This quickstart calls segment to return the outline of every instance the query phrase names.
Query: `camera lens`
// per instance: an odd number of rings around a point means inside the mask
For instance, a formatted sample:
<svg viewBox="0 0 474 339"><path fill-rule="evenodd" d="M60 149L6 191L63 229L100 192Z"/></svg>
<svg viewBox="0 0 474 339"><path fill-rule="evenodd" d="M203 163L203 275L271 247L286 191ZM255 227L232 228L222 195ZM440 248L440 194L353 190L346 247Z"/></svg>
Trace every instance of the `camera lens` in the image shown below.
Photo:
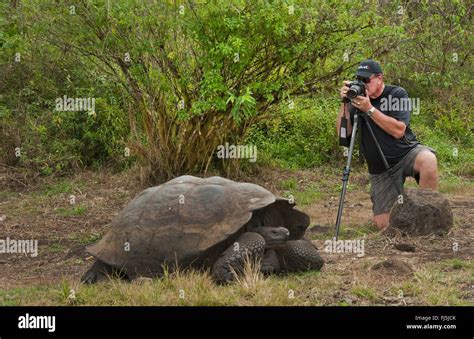
<svg viewBox="0 0 474 339"><path fill-rule="evenodd" d="M349 99L353 99L360 95L361 89L359 86L355 85L354 85L350 87L350 88L347 92L347 94L346 94Z"/></svg>
<svg viewBox="0 0 474 339"><path fill-rule="evenodd" d="M349 86L349 88L346 94L347 97L351 100L355 98L360 95L365 95L365 87L363 82L359 81L353 81Z"/></svg>

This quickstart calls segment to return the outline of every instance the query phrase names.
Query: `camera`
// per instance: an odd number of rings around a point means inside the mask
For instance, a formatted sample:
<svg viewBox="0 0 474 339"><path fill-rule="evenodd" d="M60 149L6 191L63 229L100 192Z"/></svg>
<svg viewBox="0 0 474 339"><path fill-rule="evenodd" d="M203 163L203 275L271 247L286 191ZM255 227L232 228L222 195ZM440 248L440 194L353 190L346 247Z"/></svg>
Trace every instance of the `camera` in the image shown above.
<svg viewBox="0 0 474 339"><path fill-rule="evenodd" d="M359 96L365 96L366 92L365 85L363 81L359 80L355 80L350 82L347 86L349 89L346 94L346 98L344 98L344 102L348 102L352 100L356 97Z"/></svg>

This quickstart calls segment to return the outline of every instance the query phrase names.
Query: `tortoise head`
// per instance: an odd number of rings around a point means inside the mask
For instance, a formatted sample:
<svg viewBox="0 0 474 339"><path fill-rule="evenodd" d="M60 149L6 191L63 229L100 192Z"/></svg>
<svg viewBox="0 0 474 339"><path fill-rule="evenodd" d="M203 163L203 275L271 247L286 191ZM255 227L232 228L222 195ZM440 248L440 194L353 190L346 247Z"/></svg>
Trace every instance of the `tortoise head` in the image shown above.
<svg viewBox="0 0 474 339"><path fill-rule="evenodd" d="M271 248L275 248L283 246L289 237L290 233L287 228L281 227L260 227L256 229L256 232L263 236L265 240L266 247L267 249Z"/></svg>

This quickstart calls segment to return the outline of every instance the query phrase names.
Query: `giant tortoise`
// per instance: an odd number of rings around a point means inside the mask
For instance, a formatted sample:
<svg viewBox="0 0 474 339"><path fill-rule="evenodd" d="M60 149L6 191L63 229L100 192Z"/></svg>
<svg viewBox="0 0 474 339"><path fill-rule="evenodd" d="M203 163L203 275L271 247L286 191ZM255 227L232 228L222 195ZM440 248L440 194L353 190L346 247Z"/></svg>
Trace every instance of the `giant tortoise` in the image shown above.
<svg viewBox="0 0 474 339"><path fill-rule="evenodd" d="M246 257L262 261L261 265L263 273L275 273L314 269L321 269L323 262L316 248L310 241L303 238L305 231L309 224L309 216L295 209L289 200L275 197L272 193L258 185L250 183L240 183L219 177L200 178L186 175L178 177L161 185L144 190L127 205L113 221L110 229L100 241L85 250L97 260L81 279L86 283L94 283L112 274L117 274L128 279L133 279L139 276L150 277L162 276L165 269L172 271L178 268L211 269L212 278L219 283L231 282L242 269Z"/></svg>

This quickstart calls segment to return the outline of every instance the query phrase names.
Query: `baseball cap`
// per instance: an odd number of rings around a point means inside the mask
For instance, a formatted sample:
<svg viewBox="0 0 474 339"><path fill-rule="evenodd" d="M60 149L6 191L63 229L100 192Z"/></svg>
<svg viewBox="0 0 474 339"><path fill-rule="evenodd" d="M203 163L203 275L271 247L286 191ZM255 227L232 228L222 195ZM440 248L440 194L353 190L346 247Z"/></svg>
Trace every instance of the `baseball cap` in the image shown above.
<svg viewBox="0 0 474 339"><path fill-rule="evenodd" d="M380 64L374 60L370 59L366 59L359 64L357 69L356 76L364 77L365 78L369 78L372 74L376 74L383 73Z"/></svg>

